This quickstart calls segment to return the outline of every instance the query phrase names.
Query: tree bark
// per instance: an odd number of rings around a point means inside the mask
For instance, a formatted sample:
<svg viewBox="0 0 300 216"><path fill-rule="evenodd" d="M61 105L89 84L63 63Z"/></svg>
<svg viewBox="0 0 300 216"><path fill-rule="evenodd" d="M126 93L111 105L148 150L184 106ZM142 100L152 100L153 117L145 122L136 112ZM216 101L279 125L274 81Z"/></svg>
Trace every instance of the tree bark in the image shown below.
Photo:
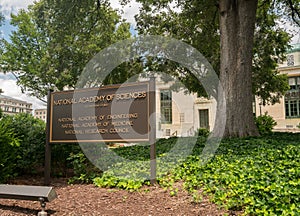
<svg viewBox="0 0 300 216"><path fill-rule="evenodd" d="M253 41L255 25L255 19L258 0L220 0L219 8L220 16L221 51L221 57L220 80L223 86L226 100L226 124L224 134L225 137L234 137L257 136L259 134L254 122L253 109L252 80L252 67L253 45Z"/></svg>

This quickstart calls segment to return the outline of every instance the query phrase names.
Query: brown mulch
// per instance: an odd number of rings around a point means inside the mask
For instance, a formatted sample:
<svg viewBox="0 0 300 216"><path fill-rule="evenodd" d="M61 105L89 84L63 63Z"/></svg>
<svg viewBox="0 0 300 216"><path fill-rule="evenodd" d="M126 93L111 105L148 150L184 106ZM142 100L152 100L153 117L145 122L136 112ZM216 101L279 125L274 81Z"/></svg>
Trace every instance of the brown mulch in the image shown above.
<svg viewBox="0 0 300 216"><path fill-rule="evenodd" d="M80 216L94 216L99 215L103 216L126 215L148 216L165 215L180 216L187 215L216 216L225 214L232 215L237 215L237 213L227 211L220 209L209 201L205 196L200 203L193 203L190 195L185 191L181 189L180 184L176 185L179 189L176 196L170 196L169 192L157 186L152 186L144 187L137 192L131 192L123 190L99 188L91 184L87 185L80 184L68 185L66 179L53 179L51 185L55 188L58 198L47 204L46 209L48 215L59 216L65 215ZM0 199L0 216L37 215L41 209L39 202L4 199ZM10 184L43 185L43 179L28 178L26 179L18 179L10 182Z"/></svg>

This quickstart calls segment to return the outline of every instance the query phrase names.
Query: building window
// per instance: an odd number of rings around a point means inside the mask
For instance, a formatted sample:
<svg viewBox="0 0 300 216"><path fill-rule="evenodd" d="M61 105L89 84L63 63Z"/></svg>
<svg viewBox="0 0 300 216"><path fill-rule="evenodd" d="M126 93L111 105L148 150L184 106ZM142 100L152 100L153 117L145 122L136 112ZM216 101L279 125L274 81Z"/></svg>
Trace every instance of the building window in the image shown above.
<svg viewBox="0 0 300 216"><path fill-rule="evenodd" d="M161 110L161 122L167 124L173 123L172 122L172 92L169 90L162 90L160 94Z"/></svg>
<svg viewBox="0 0 300 216"><path fill-rule="evenodd" d="M199 124L200 128L210 129L209 128L209 110L207 109L200 109L199 112Z"/></svg>
<svg viewBox="0 0 300 216"><path fill-rule="evenodd" d="M286 99L285 102L285 110L286 118L295 118L300 117L300 100L296 100L294 99L290 100Z"/></svg>
<svg viewBox="0 0 300 216"><path fill-rule="evenodd" d="M299 118L300 116L300 77L290 77L288 78L290 89L286 94L285 97L285 114L286 118Z"/></svg>
<svg viewBox="0 0 300 216"><path fill-rule="evenodd" d="M290 89L290 91L296 91L300 89L300 77L290 77L288 78Z"/></svg>
<svg viewBox="0 0 300 216"><path fill-rule="evenodd" d="M294 66L294 55L288 55L287 58L287 66Z"/></svg>

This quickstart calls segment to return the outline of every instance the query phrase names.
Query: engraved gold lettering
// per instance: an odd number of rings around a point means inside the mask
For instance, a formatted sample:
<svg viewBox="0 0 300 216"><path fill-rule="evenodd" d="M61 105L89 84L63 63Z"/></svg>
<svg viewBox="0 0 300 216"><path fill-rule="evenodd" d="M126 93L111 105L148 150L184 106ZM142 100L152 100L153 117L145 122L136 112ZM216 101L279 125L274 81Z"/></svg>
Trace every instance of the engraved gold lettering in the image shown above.
<svg viewBox="0 0 300 216"><path fill-rule="evenodd" d="M129 131L129 129L127 128L111 128L109 131L109 133L113 134L120 133L128 133Z"/></svg>

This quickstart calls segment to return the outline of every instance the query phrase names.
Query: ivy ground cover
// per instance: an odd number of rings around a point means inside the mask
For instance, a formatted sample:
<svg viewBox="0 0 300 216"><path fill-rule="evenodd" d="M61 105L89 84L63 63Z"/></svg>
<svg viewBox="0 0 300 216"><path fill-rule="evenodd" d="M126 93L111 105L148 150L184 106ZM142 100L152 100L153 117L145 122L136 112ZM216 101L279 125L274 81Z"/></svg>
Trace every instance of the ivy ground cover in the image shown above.
<svg viewBox="0 0 300 216"><path fill-rule="evenodd" d="M205 144L205 138L199 137L189 156L180 158L180 152L187 152L195 138L173 138L165 140L161 140L157 142L157 168L158 184L164 187L169 187L171 195L176 195L176 188L172 188L172 184L177 181L182 181L185 189L189 191L195 202L201 202L201 195L197 192L200 190L210 197L211 201L227 209L242 211L246 215L300 215L300 134L277 133L272 135L257 138L235 139L227 139L222 141L217 151L211 160L205 164L201 163L201 154ZM103 175L94 179L95 184L102 187L117 187L132 190L137 190L142 186L149 183L147 177L149 174L149 145L138 145L114 150L114 152L123 158L129 159L117 161L103 173ZM173 151L172 157L165 157L169 151ZM103 157L102 160L105 161L110 158Z"/></svg>

